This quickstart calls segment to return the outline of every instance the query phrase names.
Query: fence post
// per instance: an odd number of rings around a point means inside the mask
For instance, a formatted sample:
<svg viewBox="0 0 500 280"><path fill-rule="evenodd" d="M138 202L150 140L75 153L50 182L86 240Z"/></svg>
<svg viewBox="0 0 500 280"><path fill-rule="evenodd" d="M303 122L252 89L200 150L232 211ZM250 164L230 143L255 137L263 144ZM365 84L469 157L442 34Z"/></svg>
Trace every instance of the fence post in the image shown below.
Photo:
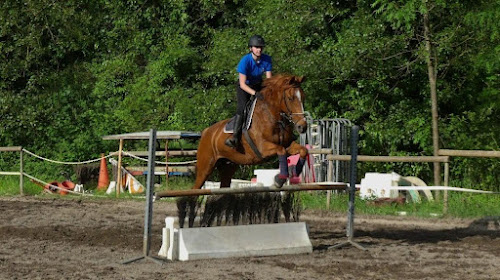
<svg viewBox="0 0 500 280"><path fill-rule="evenodd" d="M330 182L334 181L333 180L333 160L329 160L328 163L327 180ZM327 190L326 207L327 210L331 209L330 208L331 199L331 195L332 191L331 190Z"/></svg>
<svg viewBox="0 0 500 280"><path fill-rule="evenodd" d="M169 174L168 167L169 169L168 160L168 142L169 144L168 138L165 142L165 162L166 162L165 166L165 170L166 174L165 173L166 186L168 190L169 182Z"/></svg>
<svg viewBox="0 0 500 280"><path fill-rule="evenodd" d="M117 178L116 185L115 194L116 192L116 197L119 198L121 185L122 185L122 181L121 177L122 177L121 171L122 163L122 157L123 147L124 141L122 137L119 141L119 145L118 162Z"/></svg>
<svg viewBox="0 0 500 280"><path fill-rule="evenodd" d="M449 182L449 164L450 163L446 162L444 164L444 185L447 186L448 186ZM443 197L443 214L447 214L448 208L448 191L446 190L444 190Z"/></svg>
<svg viewBox="0 0 500 280"><path fill-rule="evenodd" d="M20 151L20 194L21 196L24 195L24 170L23 153L23 149L21 146Z"/></svg>

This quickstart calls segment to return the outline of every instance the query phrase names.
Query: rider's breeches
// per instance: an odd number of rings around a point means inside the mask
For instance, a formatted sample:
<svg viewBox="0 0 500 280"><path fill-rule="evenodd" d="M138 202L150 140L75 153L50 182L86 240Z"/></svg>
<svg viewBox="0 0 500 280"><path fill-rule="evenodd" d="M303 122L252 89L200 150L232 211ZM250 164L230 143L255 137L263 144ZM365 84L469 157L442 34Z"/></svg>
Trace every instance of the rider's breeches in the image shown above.
<svg viewBox="0 0 500 280"><path fill-rule="evenodd" d="M246 92L237 84L236 88L237 94L237 109L236 114L243 116L246 104L250 99L252 95ZM262 88L260 84L256 84L254 85L249 85L249 87L253 89L258 91Z"/></svg>

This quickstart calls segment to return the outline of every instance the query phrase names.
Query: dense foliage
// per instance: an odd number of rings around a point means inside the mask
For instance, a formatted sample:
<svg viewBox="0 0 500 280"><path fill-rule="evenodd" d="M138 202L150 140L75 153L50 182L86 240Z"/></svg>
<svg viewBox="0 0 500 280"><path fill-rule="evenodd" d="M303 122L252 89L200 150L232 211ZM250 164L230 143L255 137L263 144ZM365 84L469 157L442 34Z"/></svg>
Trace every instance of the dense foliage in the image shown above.
<svg viewBox="0 0 500 280"><path fill-rule="evenodd" d="M246 45L250 34L261 34L267 41L266 52L273 56L275 73L287 72L308 77L306 106L315 118L344 117L363 127L361 154L378 155L432 155L430 94L423 35L423 13L429 13L434 55L437 59L440 142L442 148L498 150L500 135L500 3L494 0L468 1L451 0L406 1L390 0L365 1L283 0L83 0L13 0L0 3L0 146L19 145L51 158L76 161L95 157L100 153L116 149L116 144L100 140L103 135L147 130L153 127L163 130L199 130L232 114L235 108L236 63L247 50ZM493 189L500 185L500 164L497 160L454 158L451 175L456 182ZM365 169L394 170L424 177L428 182L432 173L428 165L366 165Z"/></svg>

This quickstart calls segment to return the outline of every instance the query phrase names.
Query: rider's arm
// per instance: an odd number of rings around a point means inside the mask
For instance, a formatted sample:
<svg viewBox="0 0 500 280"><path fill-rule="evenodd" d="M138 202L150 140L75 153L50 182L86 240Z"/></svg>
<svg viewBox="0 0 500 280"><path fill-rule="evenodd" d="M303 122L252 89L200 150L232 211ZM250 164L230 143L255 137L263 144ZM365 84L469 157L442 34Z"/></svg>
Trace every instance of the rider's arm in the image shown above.
<svg viewBox="0 0 500 280"><path fill-rule="evenodd" d="M251 95L254 95L256 91L249 87L246 83L246 75L241 73L239 73L239 82L240 88L246 92Z"/></svg>
<svg viewBox="0 0 500 280"><path fill-rule="evenodd" d="M272 72L270 71L266 71L265 74L266 74L266 78L271 78L272 76Z"/></svg>

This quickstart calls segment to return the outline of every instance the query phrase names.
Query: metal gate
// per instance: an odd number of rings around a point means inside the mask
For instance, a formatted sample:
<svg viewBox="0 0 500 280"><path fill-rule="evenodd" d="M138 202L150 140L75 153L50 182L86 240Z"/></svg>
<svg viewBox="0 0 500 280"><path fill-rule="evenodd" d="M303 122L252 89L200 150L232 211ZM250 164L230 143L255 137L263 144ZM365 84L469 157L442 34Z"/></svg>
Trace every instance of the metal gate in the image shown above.
<svg viewBox="0 0 500 280"><path fill-rule="evenodd" d="M316 120L311 118L307 112L306 117L308 124L308 128L306 132L300 135L300 145L309 145L309 148L328 150L334 155L344 155L350 153L349 140L350 128L352 124L350 120L341 118L329 119L322 119ZM334 161L330 164L327 159L327 153L312 154L314 161L314 169L315 181L320 182L330 181L339 182L349 182L349 164L345 161ZM311 172L306 172L305 176L311 176Z"/></svg>

